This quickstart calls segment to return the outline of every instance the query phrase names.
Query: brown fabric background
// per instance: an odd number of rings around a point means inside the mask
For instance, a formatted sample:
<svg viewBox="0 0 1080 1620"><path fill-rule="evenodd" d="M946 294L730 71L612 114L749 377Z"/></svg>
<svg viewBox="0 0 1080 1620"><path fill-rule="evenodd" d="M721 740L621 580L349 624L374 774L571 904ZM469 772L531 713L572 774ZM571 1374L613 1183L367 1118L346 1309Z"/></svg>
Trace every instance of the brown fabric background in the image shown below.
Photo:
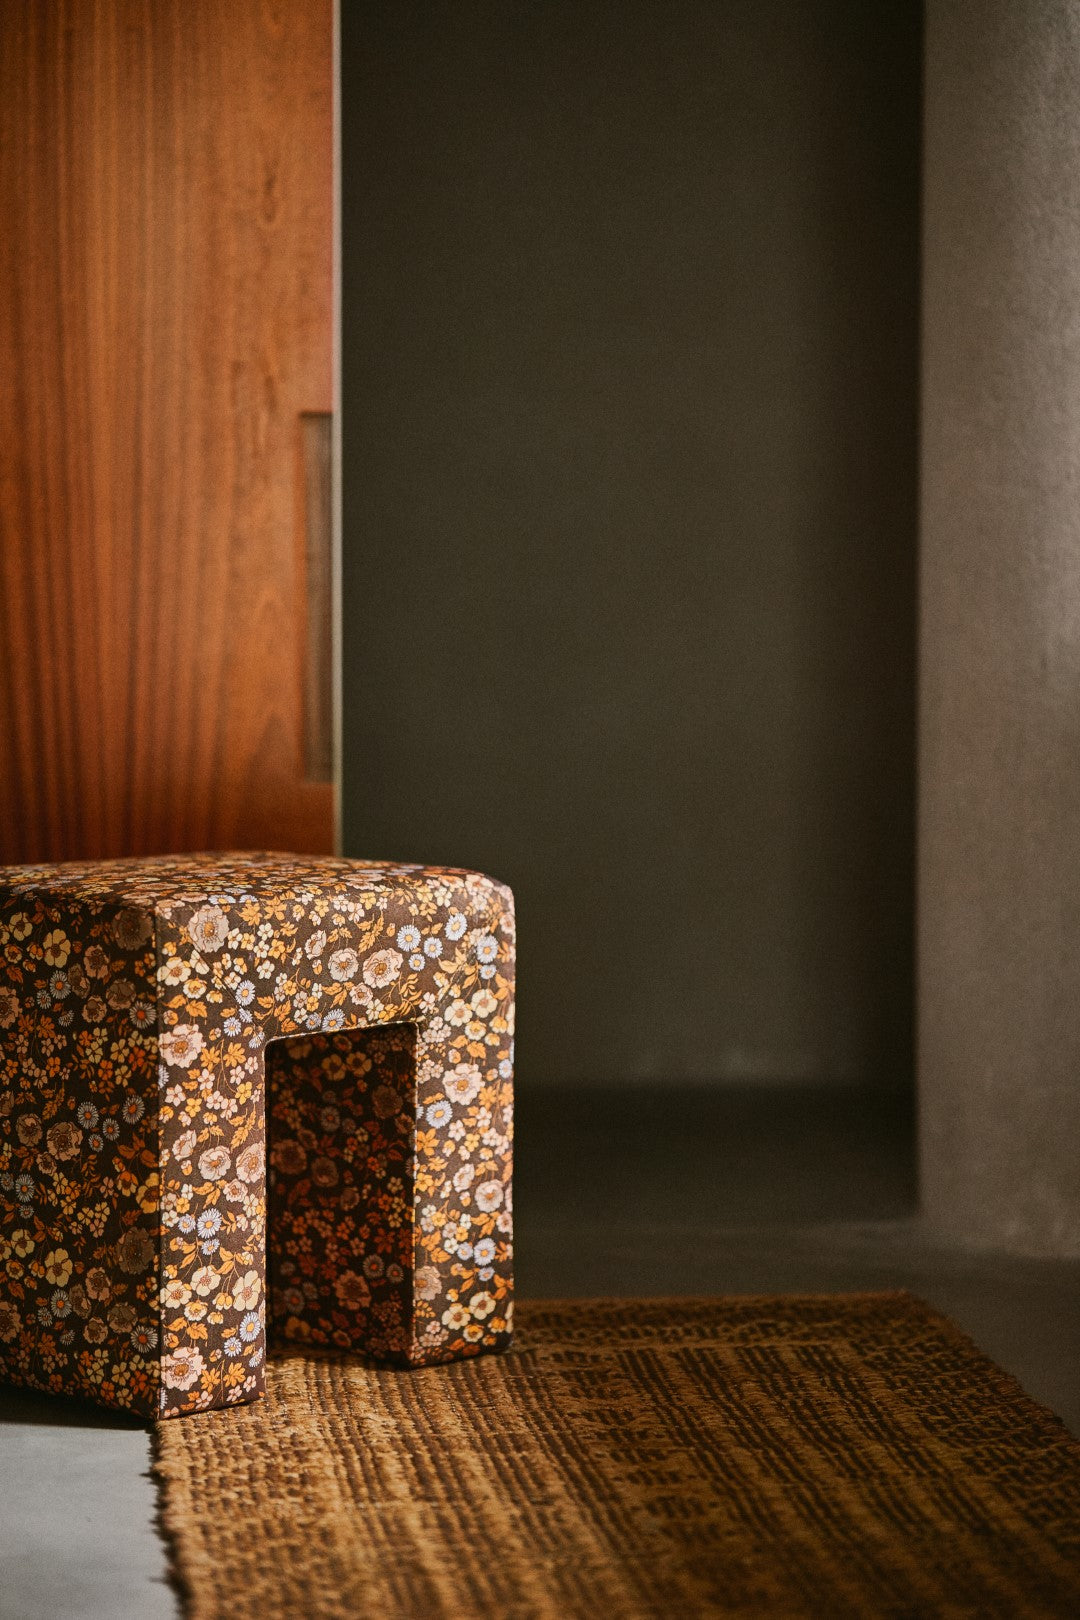
<svg viewBox="0 0 1080 1620"><path fill-rule="evenodd" d="M264 1617L637 1616L1071 1616L1080 1611L1080 1444L946 1320L905 1294L774 1299L589 1302L519 1306L517 1347L505 1356L408 1373L292 1348L270 1359L266 1402L159 1428L157 1470L163 1485L163 1517L193 1620L231 1618L238 1606Z"/></svg>

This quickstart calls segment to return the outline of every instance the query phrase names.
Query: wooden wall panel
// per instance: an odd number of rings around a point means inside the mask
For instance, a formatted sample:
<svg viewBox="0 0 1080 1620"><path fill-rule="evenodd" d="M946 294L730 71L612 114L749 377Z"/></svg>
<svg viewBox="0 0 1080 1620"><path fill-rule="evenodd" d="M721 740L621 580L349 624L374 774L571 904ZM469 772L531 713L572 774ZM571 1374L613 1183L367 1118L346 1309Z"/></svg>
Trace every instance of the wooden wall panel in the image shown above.
<svg viewBox="0 0 1080 1620"><path fill-rule="evenodd" d="M330 849L333 836L332 787L304 779L304 534L298 532L301 413L331 410L332 0L0 0L0 861L245 845Z"/></svg>

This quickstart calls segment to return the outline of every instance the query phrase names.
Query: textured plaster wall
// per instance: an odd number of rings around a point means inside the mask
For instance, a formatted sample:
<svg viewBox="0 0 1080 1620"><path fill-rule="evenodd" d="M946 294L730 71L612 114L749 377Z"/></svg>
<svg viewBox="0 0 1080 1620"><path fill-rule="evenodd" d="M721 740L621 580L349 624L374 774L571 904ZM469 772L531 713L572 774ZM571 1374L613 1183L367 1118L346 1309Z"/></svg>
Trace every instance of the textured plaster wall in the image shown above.
<svg viewBox="0 0 1080 1620"><path fill-rule="evenodd" d="M917 5L840 0L545 0L544 4L396 3L343 7L343 321L345 576L345 834L347 851L479 865L513 883L521 919L519 1071L522 1081L845 1077L879 1085L911 1074L920 14Z"/></svg>
<svg viewBox="0 0 1080 1620"><path fill-rule="evenodd" d="M923 1192L927 1216L951 1237L1033 1253L1080 1255L1080 5L1054 0L931 0L927 14L919 883L919 1054Z"/></svg>

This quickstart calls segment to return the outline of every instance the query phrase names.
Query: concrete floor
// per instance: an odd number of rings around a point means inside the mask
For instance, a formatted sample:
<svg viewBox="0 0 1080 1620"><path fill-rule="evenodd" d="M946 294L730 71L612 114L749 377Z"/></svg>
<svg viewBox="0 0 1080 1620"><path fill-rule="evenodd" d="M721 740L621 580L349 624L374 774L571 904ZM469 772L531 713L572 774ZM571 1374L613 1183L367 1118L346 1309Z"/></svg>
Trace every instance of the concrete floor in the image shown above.
<svg viewBox="0 0 1080 1620"><path fill-rule="evenodd" d="M536 1091L519 1096L516 1182L517 1266L521 1296L760 1293L909 1287L955 1318L988 1353L1080 1433L1080 1264L1024 1261L937 1247L916 1220L911 1116L898 1101L867 1104L851 1092L658 1090ZM178 1613L154 1527L155 1495L149 1476L149 1437L144 1429L82 1405L0 1389L0 1620L158 1620Z"/></svg>

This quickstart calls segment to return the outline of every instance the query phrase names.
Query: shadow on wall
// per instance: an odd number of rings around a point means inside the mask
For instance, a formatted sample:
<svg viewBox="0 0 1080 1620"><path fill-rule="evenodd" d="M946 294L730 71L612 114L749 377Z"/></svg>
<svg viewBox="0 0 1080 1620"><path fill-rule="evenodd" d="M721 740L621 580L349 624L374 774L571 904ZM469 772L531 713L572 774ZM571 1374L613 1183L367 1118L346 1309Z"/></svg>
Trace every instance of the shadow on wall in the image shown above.
<svg viewBox="0 0 1080 1620"><path fill-rule="evenodd" d="M453 7L370 5L343 16L345 827L347 852L479 866L515 887L523 940L519 1073L524 1081L823 1078L910 1084L920 16L917 4L634 4L560 3L509 9L468 0Z"/></svg>

